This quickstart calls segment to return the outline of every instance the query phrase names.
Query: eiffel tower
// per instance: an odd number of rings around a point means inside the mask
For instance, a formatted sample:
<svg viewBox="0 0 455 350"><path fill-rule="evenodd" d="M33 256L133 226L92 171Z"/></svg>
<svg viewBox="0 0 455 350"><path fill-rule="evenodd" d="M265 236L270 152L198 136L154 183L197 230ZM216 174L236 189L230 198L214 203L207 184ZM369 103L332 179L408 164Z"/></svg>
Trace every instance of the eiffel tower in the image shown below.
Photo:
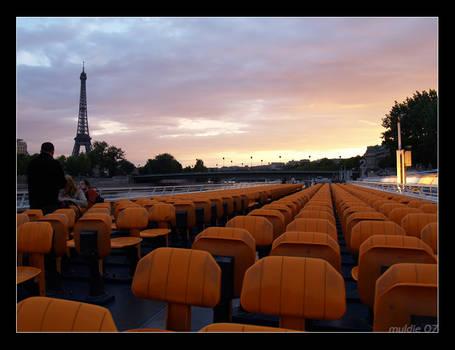
<svg viewBox="0 0 455 350"><path fill-rule="evenodd" d="M83 68L82 72L80 76L81 84L80 93L79 114L78 118L77 133L75 139L74 137L75 142L72 154L72 156L79 156L79 151L81 146L85 146L86 153L88 154L92 149L91 143L91 139L89 135L88 121L87 114L87 108L86 85L87 76L84 70L84 61L83 64Z"/></svg>

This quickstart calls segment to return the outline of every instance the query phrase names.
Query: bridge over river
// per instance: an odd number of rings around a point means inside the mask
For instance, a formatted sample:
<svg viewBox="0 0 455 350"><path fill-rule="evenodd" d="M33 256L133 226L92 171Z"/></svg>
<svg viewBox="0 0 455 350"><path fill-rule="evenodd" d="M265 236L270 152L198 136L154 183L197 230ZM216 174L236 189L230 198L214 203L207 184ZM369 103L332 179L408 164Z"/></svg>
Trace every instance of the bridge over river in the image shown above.
<svg viewBox="0 0 455 350"><path fill-rule="evenodd" d="M311 180L319 177L331 179L334 176L338 176L340 171L326 171L322 170L318 171L277 170L246 170L242 171L221 171L181 173L163 174L157 174L139 175L133 176L133 183L151 183L169 179L206 180L210 180L214 181L221 180L233 180L237 182L250 181L277 180L293 178L299 181Z"/></svg>

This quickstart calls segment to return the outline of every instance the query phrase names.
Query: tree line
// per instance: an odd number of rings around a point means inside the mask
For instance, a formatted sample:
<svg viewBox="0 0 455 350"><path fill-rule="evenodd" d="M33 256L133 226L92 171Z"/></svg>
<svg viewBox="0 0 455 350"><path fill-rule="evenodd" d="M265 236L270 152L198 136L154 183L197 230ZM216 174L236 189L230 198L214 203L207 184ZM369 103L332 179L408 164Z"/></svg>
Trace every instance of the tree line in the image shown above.
<svg viewBox="0 0 455 350"><path fill-rule="evenodd" d="M104 141L95 141L92 146L92 151L87 154L82 152L76 156L70 156L66 157L62 155L56 158L60 162L65 173L74 176L91 176L110 177L120 175L130 175L136 168L134 164L125 158L125 152L120 148L108 144ZM184 168L173 156L168 153L158 154L154 159L148 159L147 163L142 167L138 167L139 174L194 172L204 172L208 171L201 159L197 159L194 167L188 166ZM38 152L32 155L22 154L17 154L17 175L25 175L30 160L38 156Z"/></svg>

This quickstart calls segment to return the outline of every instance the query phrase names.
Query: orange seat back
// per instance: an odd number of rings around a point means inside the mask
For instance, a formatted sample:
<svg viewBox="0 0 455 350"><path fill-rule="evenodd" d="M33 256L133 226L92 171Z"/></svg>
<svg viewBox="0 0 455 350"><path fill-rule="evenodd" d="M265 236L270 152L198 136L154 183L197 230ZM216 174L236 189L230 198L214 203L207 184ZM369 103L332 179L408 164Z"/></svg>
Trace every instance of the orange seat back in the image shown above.
<svg viewBox="0 0 455 350"><path fill-rule="evenodd" d="M69 238L69 234L68 217L64 214L60 213L60 214L51 213L42 217L39 221L45 221L50 223L52 227L54 232L53 239L53 250L56 256L62 256L66 254L67 248L66 243Z"/></svg>
<svg viewBox="0 0 455 350"><path fill-rule="evenodd" d="M76 215L74 210L67 208L63 208L61 209L57 209L57 210L53 212L53 214L57 214L61 213L66 215L68 219L68 226L70 230L73 229L74 226L76 221Z"/></svg>
<svg viewBox="0 0 455 350"><path fill-rule="evenodd" d="M159 228L166 228L170 226L172 222L175 222L175 208L173 205L165 203L159 203L150 207L148 212L149 214L149 221L153 222L157 222Z"/></svg>
<svg viewBox="0 0 455 350"><path fill-rule="evenodd" d="M392 221L396 222L399 225L401 225L401 221L403 217L410 213L422 213L422 211L418 208L400 207L399 207L392 209L389 213L388 218Z"/></svg>
<svg viewBox="0 0 455 350"><path fill-rule="evenodd" d="M246 271L240 299L241 306L249 312L280 316L280 322L279 327L300 330L304 330L305 318L316 319L338 319L342 317L346 310L345 284L342 275L326 261L321 259L302 257L278 256L268 256L259 260Z"/></svg>
<svg viewBox="0 0 455 350"><path fill-rule="evenodd" d="M18 252L43 254L48 253L51 251L53 240L53 230L51 225L49 222L35 221L27 222L23 224L18 228L17 235L17 248Z"/></svg>
<svg viewBox="0 0 455 350"><path fill-rule="evenodd" d="M196 197L192 199L192 200L195 206L195 209L202 208L203 210L203 222L208 225L211 221L211 202L209 199L201 197Z"/></svg>
<svg viewBox="0 0 455 350"><path fill-rule="evenodd" d="M245 229L254 237L256 246L261 245L268 245L272 244L273 238L273 225L267 218L259 216L242 216L238 215L233 218L226 223L225 227L241 228Z"/></svg>
<svg viewBox="0 0 455 350"><path fill-rule="evenodd" d="M273 210L278 210L284 217L284 224L286 227L288 223L292 221L293 217L292 210L287 206L283 204L271 203L273 204L268 204L263 206L262 209Z"/></svg>
<svg viewBox="0 0 455 350"><path fill-rule="evenodd" d="M425 242L427 244L433 249L434 254L438 254L438 223L436 222L431 222L424 226L421 231L421 240Z"/></svg>
<svg viewBox="0 0 455 350"><path fill-rule="evenodd" d="M256 325L235 323L223 323L212 323L202 328L197 332L228 332L232 333L233 332L237 333L242 332L252 332L256 333L263 332L297 332L294 330L281 328L277 327L273 327Z"/></svg>
<svg viewBox="0 0 455 350"><path fill-rule="evenodd" d="M318 205L307 203L303 208L301 211L309 210L316 211L323 211L333 215L333 209L325 205Z"/></svg>
<svg viewBox="0 0 455 350"><path fill-rule="evenodd" d="M333 215L334 214L331 214L326 211L307 210L303 209L294 217L294 219L301 218L318 218L325 219L329 220L332 224L336 226L336 221Z"/></svg>
<svg viewBox="0 0 455 350"><path fill-rule="evenodd" d="M390 267L376 282L373 327L373 331L389 332L393 331L397 332L405 332L413 326L412 321L412 316L420 316L436 318L438 314L438 285L437 281L438 275L436 264L399 263ZM424 325L419 324L420 331L429 332L434 332L437 328L437 323L430 321Z"/></svg>
<svg viewBox="0 0 455 350"><path fill-rule="evenodd" d="M432 250L428 245L416 237L399 235L373 235L368 238L361 244L359 252L358 277L358 290L361 301L372 309L374 305L374 295L376 279L390 266L397 263L421 263L436 264L437 262Z"/></svg>
<svg viewBox="0 0 455 350"><path fill-rule="evenodd" d="M29 216L29 221L36 221L40 219L43 215L43 213L41 209L28 209L23 212L24 213Z"/></svg>
<svg viewBox="0 0 455 350"><path fill-rule="evenodd" d="M117 328L110 312L107 308L87 303L47 297L34 297L25 298L17 304L17 332L117 332Z"/></svg>
<svg viewBox="0 0 455 350"><path fill-rule="evenodd" d="M138 261L131 288L134 295L139 298L167 301L166 329L180 331L191 331L191 305L212 308L217 305L220 299L221 279L221 270L211 254L202 250L185 249L179 248L162 247L154 250Z"/></svg>
<svg viewBox="0 0 455 350"><path fill-rule="evenodd" d="M431 222L437 222L438 219L437 214L421 213L410 213L402 218L401 225L405 230L407 235L414 236L420 238L421 236L421 232L424 226Z"/></svg>
<svg viewBox="0 0 455 350"><path fill-rule="evenodd" d="M367 212L355 212L348 216L346 220L345 229L343 233L348 250L351 249L350 245L351 241L351 237L352 229L356 224L364 220L375 221L388 221L387 217L381 213L376 211L369 211Z"/></svg>
<svg viewBox="0 0 455 350"><path fill-rule="evenodd" d="M378 211L382 213L387 216L389 215L390 211L396 208L406 208L406 205L400 203L394 202L387 202L378 207Z"/></svg>
<svg viewBox="0 0 455 350"><path fill-rule="evenodd" d="M407 235L404 229L393 221L388 221L364 220L359 222L352 228L351 233L350 254L358 254L360 246L367 238L371 236L376 234L389 235Z"/></svg>
<svg viewBox="0 0 455 350"><path fill-rule="evenodd" d="M338 242L337 237L337 230L335 226L327 219L313 218L298 218L293 220L288 226L287 224L286 231L293 231L314 232L328 233L336 242Z"/></svg>
<svg viewBox="0 0 455 350"><path fill-rule="evenodd" d="M148 224L149 214L146 209L140 206L135 207L127 207L119 212L116 222L117 229L129 229L130 235L138 237L141 229L146 228Z"/></svg>
<svg viewBox="0 0 455 350"><path fill-rule="evenodd" d="M242 283L246 269L250 267L256 260L256 252L255 241L252 235L246 229L229 227L209 227L197 235L192 245L192 249L206 251L214 255L234 257L234 271L233 292L235 298L240 296Z"/></svg>
<svg viewBox="0 0 455 350"><path fill-rule="evenodd" d="M27 214L23 213L17 213L16 220L17 227L18 227L24 223L27 222L31 221L30 220Z"/></svg>
<svg viewBox="0 0 455 350"><path fill-rule="evenodd" d="M273 241L272 248L269 255L290 256L295 256L319 258L326 260L336 269L341 273L341 257L340 248L337 242L326 233L316 232L287 231Z"/></svg>
<svg viewBox="0 0 455 350"><path fill-rule="evenodd" d="M174 208L175 206L176 215L178 211L183 211L187 212L187 220L186 224L188 228L192 228L196 225L196 221L195 206L193 202L188 200L178 200L173 203Z"/></svg>
<svg viewBox="0 0 455 350"><path fill-rule="evenodd" d="M83 231L97 231L97 243L98 257L103 258L109 255L111 247L110 242L110 237L112 221L110 215L99 213L87 213L76 222L73 233L74 235L75 248L79 255L80 253L80 233Z"/></svg>
<svg viewBox="0 0 455 350"><path fill-rule="evenodd" d="M423 205L422 205L418 208L421 210L425 213L436 214L438 213L438 205L436 204L425 204Z"/></svg>
<svg viewBox="0 0 455 350"><path fill-rule="evenodd" d="M272 224L274 229L273 237L274 239L284 232L285 230L285 219L283 215L280 211L272 209L255 209L248 214L248 216L260 216L264 217L269 220Z"/></svg>

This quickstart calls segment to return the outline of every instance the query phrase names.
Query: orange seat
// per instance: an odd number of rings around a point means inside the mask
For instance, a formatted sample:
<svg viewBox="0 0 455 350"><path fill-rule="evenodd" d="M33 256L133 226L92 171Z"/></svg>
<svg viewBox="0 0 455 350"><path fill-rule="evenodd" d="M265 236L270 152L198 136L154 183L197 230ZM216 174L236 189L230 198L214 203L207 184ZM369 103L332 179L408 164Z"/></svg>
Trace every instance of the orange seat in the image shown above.
<svg viewBox="0 0 455 350"><path fill-rule="evenodd" d="M221 193L219 196L221 199L223 203L223 217L225 218L229 217L234 214L234 201L233 197L224 193Z"/></svg>
<svg viewBox="0 0 455 350"><path fill-rule="evenodd" d="M189 240L190 238L190 231L195 227L196 223L196 215L195 206L193 202L189 200L178 200L173 203L173 205L175 208L176 215L176 219L175 226L180 225L176 228L182 229L186 234L186 239ZM180 213L186 213L186 221L176 221Z"/></svg>
<svg viewBox="0 0 455 350"><path fill-rule="evenodd" d="M422 213L422 212L419 208L399 207L390 211L388 217L390 220L395 222L399 225L401 225L401 221L403 217L410 213Z"/></svg>
<svg viewBox="0 0 455 350"><path fill-rule="evenodd" d="M221 323L213 323L206 326L199 330L199 332L234 332L238 333L249 332L253 332L257 333L264 332L296 332L296 330L287 329L276 327L263 326L247 324L233 323L225 323L219 322Z"/></svg>
<svg viewBox="0 0 455 350"><path fill-rule="evenodd" d="M97 231L97 256L101 264L102 259L106 257L110 254L111 246L111 242L110 237L112 220L111 222L111 216L106 214L100 213L96 213L88 214L88 213L77 221L74 227L74 247L77 253L80 254L80 233L84 231Z"/></svg>
<svg viewBox="0 0 455 350"><path fill-rule="evenodd" d="M259 260L246 271L243 283L240 301L241 305L246 311L269 315L278 315L280 319L279 327L298 330L305 330L305 318L316 319L340 319L345 313L346 307L345 285L342 275L326 261L322 259L302 257L276 256L268 256Z"/></svg>
<svg viewBox="0 0 455 350"><path fill-rule="evenodd" d="M420 206L419 209L423 211L425 213L437 214L438 212L438 206L439 205L431 203L433 204L425 204Z"/></svg>
<svg viewBox="0 0 455 350"><path fill-rule="evenodd" d="M68 225L70 233L70 235L72 230L73 230L76 220L76 214L74 210L67 208L61 208L63 209L58 209L53 212L53 214L65 214L67 217L68 221Z"/></svg>
<svg viewBox="0 0 455 350"><path fill-rule="evenodd" d="M102 213L110 215L110 210L106 207L97 207L91 206L84 214L84 215L88 213Z"/></svg>
<svg viewBox="0 0 455 350"><path fill-rule="evenodd" d="M211 223L212 212L211 211L211 202L208 198L195 196L192 200L196 211L201 210L203 210L203 215L200 219L203 221L198 224L203 224L202 228Z"/></svg>
<svg viewBox="0 0 455 350"><path fill-rule="evenodd" d="M306 204L301 211L309 210L314 211L323 211L328 213L329 214L333 215L333 208L330 207L325 205L314 205L316 204L311 205L310 202Z"/></svg>
<svg viewBox="0 0 455 350"><path fill-rule="evenodd" d="M168 235L171 231L171 226L173 221L175 221L175 208L173 205L165 203L159 203L150 207L148 213L149 217L148 218L149 222L156 223L157 228L151 228L144 230L140 231L140 237L145 238L154 238L160 236L165 236L166 246L168 246Z"/></svg>
<svg viewBox="0 0 455 350"><path fill-rule="evenodd" d="M438 254L438 223L436 222L431 222L424 226L421 231L421 240L425 242L427 244L433 249L434 254Z"/></svg>
<svg viewBox="0 0 455 350"><path fill-rule="evenodd" d="M27 215L29 217L29 221L35 221L40 219L43 215L43 213L41 209L28 209L23 212L23 213Z"/></svg>
<svg viewBox="0 0 455 350"><path fill-rule="evenodd" d="M68 216L62 213L51 213L42 217L39 221L45 221L50 223L53 229L53 240L52 251L56 258L55 262L57 271L60 276L62 272L61 265L62 257L68 253L67 243L69 239L69 233Z"/></svg>
<svg viewBox="0 0 455 350"><path fill-rule="evenodd" d="M438 285L437 281L438 275L436 264L400 263L392 266L377 280L375 290L374 316L373 325L373 331L388 332L407 332L409 328L412 331L434 332L438 330L436 320L438 312L438 297L437 293ZM423 323L413 324L413 318L422 318L426 318ZM420 327L419 331L416 327Z"/></svg>
<svg viewBox="0 0 455 350"><path fill-rule="evenodd" d="M254 238L246 229L229 227L209 227L197 235L192 245L192 249L199 250L204 250L214 255L234 257L234 278L233 293L234 297L239 297L245 272L256 260L256 251Z"/></svg>
<svg viewBox="0 0 455 350"><path fill-rule="evenodd" d="M286 231L292 231L315 232L319 232L326 233L338 243L337 234L337 230L335 226L327 219L311 218L298 218L293 220L288 226L287 224Z"/></svg>
<svg viewBox="0 0 455 350"><path fill-rule="evenodd" d="M42 269L30 266L19 266L17 267L16 276L16 283L17 285L32 279L40 275Z"/></svg>
<svg viewBox="0 0 455 350"><path fill-rule="evenodd" d="M394 202L387 202L378 207L377 211L381 212L382 213L387 216L389 215L390 211L396 208L406 208L407 206L401 203L399 203L392 201Z"/></svg>
<svg viewBox="0 0 455 350"><path fill-rule="evenodd" d="M361 301L371 309L374 305L374 298L375 284L378 277L389 267L394 264L401 263L419 263L436 264L437 261L431 248L417 237L397 235L373 235L368 238L361 244L359 252L358 277L358 291Z"/></svg>
<svg viewBox="0 0 455 350"><path fill-rule="evenodd" d="M285 197L275 202L278 203L281 205L285 205L290 208L292 212L292 216L294 216L300 211L303 206L304 205L300 203L296 200L287 199L287 197Z"/></svg>
<svg viewBox="0 0 455 350"><path fill-rule="evenodd" d="M437 214L421 213L410 213L403 217L401 221L401 225L405 230L407 235L414 236L420 238L421 236L421 232L424 226L431 222L437 222L438 220Z"/></svg>
<svg viewBox="0 0 455 350"><path fill-rule="evenodd" d="M28 215L24 213L17 213L16 219L16 223L17 227L18 227L24 223L27 222L31 221L30 220Z"/></svg>
<svg viewBox="0 0 455 350"><path fill-rule="evenodd" d="M129 232L129 235L119 237L111 238L111 248L122 248L135 246L137 249L138 258L142 257L141 256L140 249L140 244L142 240L140 236L141 230L147 227L149 214L146 209L140 206L130 206L125 208L119 212L116 222L117 229L121 230L126 228Z"/></svg>
<svg viewBox="0 0 455 350"><path fill-rule="evenodd" d="M47 297L30 297L20 301L17 305L17 332L117 332L117 328L110 312L107 308L87 303Z"/></svg>
<svg viewBox="0 0 455 350"><path fill-rule="evenodd" d="M268 209L255 209L248 214L248 216L259 216L264 217L269 220L272 224L274 229L273 230L273 239L277 238L280 235L285 231L285 219L283 215L280 211L272 209L266 210Z"/></svg>
<svg viewBox="0 0 455 350"><path fill-rule="evenodd" d="M21 283L31 278L38 276L38 269L39 271L39 293L44 297L46 288L44 254L48 253L52 250L53 232L51 224L47 222L34 221L22 224L17 231L17 253L29 253L29 266L17 266L17 275L16 284Z"/></svg>
<svg viewBox="0 0 455 350"><path fill-rule="evenodd" d="M336 269L341 273L341 257L340 248L337 242L326 233L316 232L287 231L273 241L272 247L270 255L289 256L296 256L318 258L326 260Z"/></svg>
<svg viewBox="0 0 455 350"><path fill-rule="evenodd" d="M207 194L209 201L210 199L211 207L215 206L215 212L216 214L214 218L212 214L212 224L215 225L217 221L223 218L223 201L219 197L212 195Z"/></svg>
<svg viewBox="0 0 455 350"><path fill-rule="evenodd" d="M360 245L369 237L376 234L389 235L405 235L406 233L404 229L400 226L394 222L390 221L381 221L365 220L359 222L352 228L351 233L351 240L349 252L352 254L357 255L359 251Z"/></svg>
<svg viewBox="0 0 455 350"><path fill-rule="evenodd" d="M251 234L255 240L256 246L267 246L272 244L273 238L273 225L267 218L259 216L244 216L238 215L227 222L225 226L226 227L242 228L247 230Z"/></svg>
<svg viewBox="0 0 455 350"><path fill-rule="evenodd" d="M68 217L64 214L59 214L51 213L43 216L39 221L44 221L50 223L54 232L53 237L53 250L56 256L62 256L66 254L66 243L69 238L69 234Z"/></svg>
<svg viewBox="0 0 455 350"><path fill-rule="evenodd" d="M330 221L335 227L336 225L336 221L333 215L325 211L308 210L302 209L294 218L294 219L301 218L317 218L326 219Z"/></svg>
<svg viewBox="0 0 455 350"><path fill-rule="evenodd" d="M138 206L135 207L127 207L120 211L116 220L116 224L118 229L125 229L129 230L130 235L135 237L139 237L140 231L148 226L149 214L145 208Z"/></svg>
<svg viewBox="0 0 455 350"><path fill-rule="evenodd" d="M293 218L292 211L289 207L283 204L273 203L269 204L267 204L262 207L262 209L271 210L277 210L283 214L285 222L283 226L287 226L288 223L292 221Z"/></svg>
<svg viewBox="0 0 455 350"><path fill-rule="evenodd" d="M367 212L369 211L374 213L375 209L371 207L365 206L355 205L357 206L349 206L344 209L341 213L341 215L339 214L342 231L345 232L346 220L352 213L359 212Z"/></svg>
<svg viewBox="0 0 455 350"><path fill-rule="evenodd" d="M374 211L376 212L355 212L348 216L346 220L346 224L345 231L343 232L348 252L351 248L350 244L351 242L351 238L352 228L358 223L365 220L374 221L388 221L387 217L381 213Z"/></svg>
<svg viewBox="0 0 455 350"><path fill-rule="evenodd" d="M139 298L167 301L166 329L178 331L191 331L191 306L212 307L217 305L220 299L221 279L221 270L211 254L205 251L199 250L165 247L161 247L154 250L145 256L138 262L131 287L134 295Z"/></svg>

